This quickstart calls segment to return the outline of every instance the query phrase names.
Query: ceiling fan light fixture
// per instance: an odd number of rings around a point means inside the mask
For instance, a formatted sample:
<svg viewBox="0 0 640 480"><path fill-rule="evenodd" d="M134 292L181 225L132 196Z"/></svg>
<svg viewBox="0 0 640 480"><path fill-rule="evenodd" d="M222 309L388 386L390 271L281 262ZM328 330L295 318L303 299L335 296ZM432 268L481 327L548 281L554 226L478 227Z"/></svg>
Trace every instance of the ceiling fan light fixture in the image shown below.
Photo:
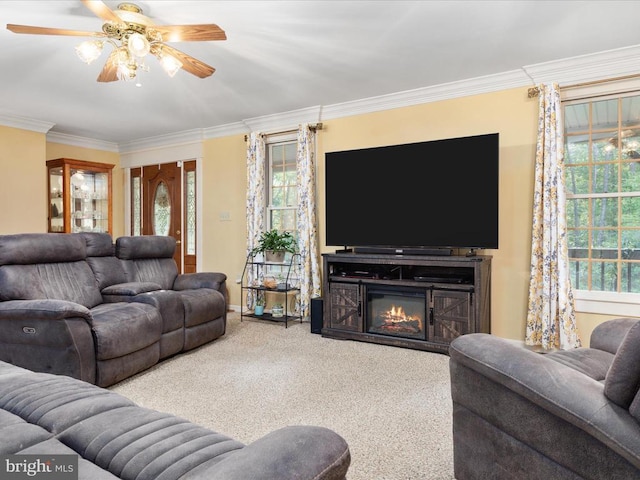
<svg viewBox="0 0 640 480"><path fill-rule="evenodd" d="M173 56L167 54L163 54L160 58L160 62L162 67L169 76L173 78L183 65L180 61Z"/></svg>
<svg viewBox="0 0 640 480"><path fill-rule="evenodd" d="M109 43L114 47L97 78L97 82L112 82L118 80L135 80L139 71L149 71L148 67L144 62L144 58L150 53L158 59L169 76L173 77L180 68L191 74L200 78L207 78L215 72L214 68L193 57L165 44L165 37L175 41L195 41L226 40L226 34L220 27L214 24L174 25L157 25L142 13L142 8L132 3L122 3L113 11L103 0L81 0L89 10L104 21L101 32L91 32L76 30L8 24L7 28L14 33L42 35L87 36L93 38L76 46L76 53L83 62L90 64L101 55L104 43ZM166 57L162 53L163 46L169 52Z"/></svg>
<svg viewBox="0 0 640 480"><path fill-rule="evenodd" d="M75 48L77 54L80 59L85 63L90 64L100 56L102 52L103 48L104 42L100 41L84 41Z"/></svg>
<svg viewBox="0 0 640 480"><path fill-rule="evenodd" d="M133 56L141 58L145 56L149 53L150 49L150 44L148 40L142 34L138 33L134 33L129 36L127 43L127 47L129 51Z"/></svg>

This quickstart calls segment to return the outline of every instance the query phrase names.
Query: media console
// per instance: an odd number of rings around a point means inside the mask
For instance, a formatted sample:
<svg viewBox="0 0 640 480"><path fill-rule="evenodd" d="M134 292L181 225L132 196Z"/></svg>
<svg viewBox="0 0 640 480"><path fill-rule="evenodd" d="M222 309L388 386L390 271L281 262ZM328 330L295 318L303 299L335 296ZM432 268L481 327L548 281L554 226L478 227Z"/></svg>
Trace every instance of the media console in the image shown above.
<svg viewBox="0 0 640 480"><path fill-rule="evenodd" d="M322 335L326 337L355 340L446 353L450 342L460 335L477 332L490 333L490 291L491 257L482 255L472 256L444 255L446 256L404 255L341 252L332 254L323 254L323 293L324 299Z"/></svg>

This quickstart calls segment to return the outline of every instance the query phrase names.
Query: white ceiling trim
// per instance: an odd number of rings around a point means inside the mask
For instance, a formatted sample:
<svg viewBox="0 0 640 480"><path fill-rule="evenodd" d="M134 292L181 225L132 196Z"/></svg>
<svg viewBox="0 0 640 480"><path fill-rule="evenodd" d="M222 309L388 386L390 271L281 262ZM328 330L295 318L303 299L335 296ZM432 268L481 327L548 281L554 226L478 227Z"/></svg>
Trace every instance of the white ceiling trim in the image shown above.
<svg viewBox="0 0 640 480"><path fill-rule="evenodd" d="M432 86L392 94L327 106L323 108L322 120L325 120L404 107L450 99L531 85L531 80L521 69L508 72Z"/></svg>
<svg viewBox="0 0 640 480"><path fill-rule="evenodd" d="M42 133L48 132L55 124L54 122L49 122L21 117L10 114L0 113L0 125Z"/></svg>
<svg viewBox="0 0 640 480"><path fill-rule="evenodd" d="M94 149L115 152L119 152L118 144L110 142L72 135L54 132L49 132L47 135L47 141L49 142Z"/></svg>
<svg viewBox="0 0 640 480"><path fill-rule="evenodd" d="M194 143L202 142L203 138L203 129L193 129L191 130L177 132L165 135L156 136L125 143L120 145L120 152L124 152L129 153L133 152L150 150L170 146L186 145Z"/></svg>
<svg viewBox="0 0 640 480"><path fill-rule="evenodd" d="M247 119L237 123L146 138L118 145L75 136L47 133L47 141L112 151L129 152L142 151L172 145L189 144L195 141L254 131L269 132L292 128L301 123L315 123L325 120L415 105L520 87L531 86L542 83L557 82L560 86L578 83L589 82L635 74L640 70L640 45L533 65L523 66L521 70L517 70L401 92L328 106L315 106L297 110ZM0 125L42 132L48 132L54 123L0 114Z"/></svg>
<svg viewBox="0 0 640 480"><path fill-rule="evenodd" d="M554 61L522 67L524 71L531 77L535 84L557 82L561 87L579 83L583 83L615 78L628 75L636 75L640 69L640 45L636 45L619 49Z"/></svg>
<svg viewBox="0 0 640 480"><path fill-rule="evenodd" d="M308 123L317 123L321 120L320 116L322 109L321 105L305 108L282 113L263 116L243 120L248 129L248 132L258 132L265 133L276 132L291 129L297 129L299 124Z"/></svg>

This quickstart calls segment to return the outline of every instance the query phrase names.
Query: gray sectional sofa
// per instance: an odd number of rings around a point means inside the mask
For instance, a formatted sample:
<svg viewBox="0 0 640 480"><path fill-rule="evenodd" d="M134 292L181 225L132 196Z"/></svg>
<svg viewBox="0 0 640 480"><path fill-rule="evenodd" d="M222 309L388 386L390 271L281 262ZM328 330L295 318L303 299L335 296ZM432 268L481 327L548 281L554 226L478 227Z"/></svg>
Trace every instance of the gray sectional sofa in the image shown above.
<svg viewBox="0 0 640 480"><path fill-rule="evenodd" d="M174 238L157 236L119 237L114 243L110 235L97 233L67 234L28 233L12 235L0 235L0 360L36 371L61 374L106 387L148 368L165 358L214 340L225 333L227 305L225 297L226 275L212 272L179 275L172 255L176 247Z"/></svg>
<svg viewBox="0 0 640 480"><path fill-rule="evenodd" d="M0 455L19 455L18 459L25 455L70 455L78 460L78 480L112 480L116 479L163 480L344 480L350 463L350 451L343 438L327 428L310 426L291 426L281 428L245 445L223 434L198 426L178 417L143 408L116 393L69 377L29 371L0 361Z"/></svg>
<svg viewBox="0 0 640 480"><path fill-rule="evenodd" d="M450 370L453 407L454 471L457 480L517 480L640 479L640 319L620 318L602 323L592 333L589 347L543 354L534 352L521 344L486 334L471 334L458 337L450 345Z"/></svg>

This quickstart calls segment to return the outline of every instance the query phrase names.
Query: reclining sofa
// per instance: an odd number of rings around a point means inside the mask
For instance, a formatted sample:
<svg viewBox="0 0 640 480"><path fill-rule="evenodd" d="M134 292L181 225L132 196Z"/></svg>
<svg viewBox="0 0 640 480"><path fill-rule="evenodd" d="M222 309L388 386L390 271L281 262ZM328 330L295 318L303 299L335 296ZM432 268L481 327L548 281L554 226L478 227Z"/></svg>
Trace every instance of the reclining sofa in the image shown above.
<svg viewBox="0 0 640 480"><path fill-rule="evenodd" d="M104 387L111 385L152 366L167 357L214 340L225 333L226 321L225 274L211 272L179 275L173 256L176 246L174 238L157 236L120 237L114 242L109 234L101 233L62 234L58 233L0 235L0 360L35 371L62 374Z"/></svg>
<svg viewBox="0 0 640 480"><path fill-rule="evenodd" d="M450 370L453 412L454 470L456 480L495 479L516 480L640 479L640 319L620 318L601 323L592 333L589 347L549 353L536 353L519 343L486 334L461 335L450 344Z"/></svg>
<svg viewBox="0 0 640 480"><path fill-rule="evenodd" d="M161 480L344 480L350 463L349 449L343 438L331 430L314 426L287 426L274 431L246 445L224 435L191 423L178 417L143 408L116 393L69 377L29 371L0 361L0 455L43 455L45 459L55 455L69 455L78 461L76 473L79 480L112 480L116 479Z"/></svg>

